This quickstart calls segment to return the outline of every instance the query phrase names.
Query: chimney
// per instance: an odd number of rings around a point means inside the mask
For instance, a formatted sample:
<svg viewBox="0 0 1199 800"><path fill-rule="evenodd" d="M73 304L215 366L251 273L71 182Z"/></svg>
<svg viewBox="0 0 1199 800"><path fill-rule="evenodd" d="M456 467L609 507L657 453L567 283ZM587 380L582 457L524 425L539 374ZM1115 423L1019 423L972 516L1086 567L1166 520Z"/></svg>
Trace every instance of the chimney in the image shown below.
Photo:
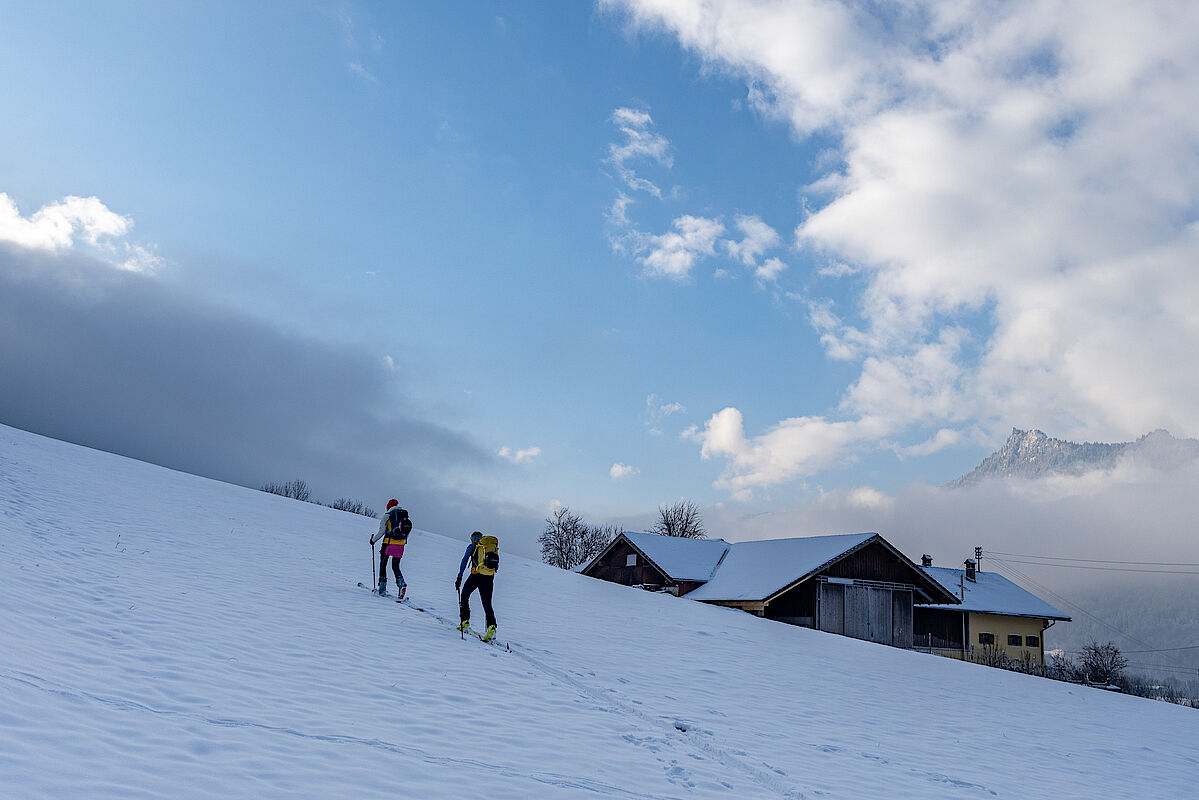
<svg viewBox="0 0 1199 800"><path fill-rule="evenodd" d="M974 559L968 559L964 562L965 566L965 576L967 580L974 581L976 580L976 563Z"/></svg>
<svg viewBox="0 0 1199 800"><path fill-rule="evenodd" d="M921 558L922 563L922 567L930 567L933 565L933 561L931 555L927 554L923 554Z"/></svg>

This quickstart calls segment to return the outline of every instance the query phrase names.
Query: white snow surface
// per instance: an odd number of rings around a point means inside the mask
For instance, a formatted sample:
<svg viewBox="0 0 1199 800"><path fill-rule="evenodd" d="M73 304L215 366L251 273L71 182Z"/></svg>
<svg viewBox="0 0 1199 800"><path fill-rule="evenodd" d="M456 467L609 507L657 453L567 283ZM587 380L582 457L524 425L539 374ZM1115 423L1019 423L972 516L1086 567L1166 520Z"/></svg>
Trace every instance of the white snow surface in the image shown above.
<svg viewBox="0 0 1199 800"><path fill-rule="evenodd" d="M961 604L930 604L926 607L964 611L996 613L1045 619L1067 620L1071 618L1038 597L997 573L976 571L974 580L965 579L965 570L940 567L921 567L924 571L953 594L959 595L964 586L964 595Z"/></svg>
<svg viewBox="0 0 1199 800"><path fill-rule="evenodd" d="M722 539L693 539L625 531L623 535L671 578L677 580L708 581L731 546Z"/></svg>
<svg viewBox="0 0 1199 800"><path fill-rule="evenodd" d="M1004 798L1192 798L1199 775L1199 713L1191 709L1083 688L762 620L741 612L606 583L505 554L494 590L501 639L512 641L512 652L466 639L429 615L372 595L355 584L369 578L373 520L168 470L0 426L0 798ZM414 600L443 617L455 615L453 580L469 531L445 537L417 529L402 561Z"/></svg>

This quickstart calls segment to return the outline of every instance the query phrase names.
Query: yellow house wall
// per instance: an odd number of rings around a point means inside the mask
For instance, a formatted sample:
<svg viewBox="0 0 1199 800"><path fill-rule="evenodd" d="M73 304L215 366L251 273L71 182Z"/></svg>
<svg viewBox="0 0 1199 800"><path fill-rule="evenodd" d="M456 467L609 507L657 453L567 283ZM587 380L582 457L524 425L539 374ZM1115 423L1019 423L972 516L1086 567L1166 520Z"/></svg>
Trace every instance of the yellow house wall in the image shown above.
<svg viewBox="0 0 1199 800"><path fill-rule="evenodd" d="M996 647L1002 649L1011 660L1024 659L1026 651L1036 658L1038 664L1044 664L1044 622L1040 619L991 614L973 613L969 614L968 627L968 643L976 652L983 648L979 641L979 632L988 632L994 634ZM1007 638L1009 634L1019 634L1023 639L1030 635L1039 637L1039 647L1007 646Z"/></svg>

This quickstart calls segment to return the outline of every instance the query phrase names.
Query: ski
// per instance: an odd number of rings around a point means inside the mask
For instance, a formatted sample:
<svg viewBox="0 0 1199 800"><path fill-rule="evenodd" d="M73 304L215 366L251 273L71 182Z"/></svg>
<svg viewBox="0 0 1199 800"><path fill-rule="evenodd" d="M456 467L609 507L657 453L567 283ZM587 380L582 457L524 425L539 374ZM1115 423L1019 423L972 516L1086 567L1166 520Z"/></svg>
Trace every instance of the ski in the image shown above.
<svg viewBox="0 0 1199 800"><path fill-rule="evenodd" d="M429 615L438 622L458 632L456 624L423 607L418 606L406 597L395 600L398 604L408 607L415 611ZM513 652L509 642L505 642L494 638L490 640L484 639L482 634L469 627L460 632L464 638L467 633L484 644L496 647L505 652ZM361 582L357 582L359 587L365 589L378 596L378 590ZM391 597L385 593L384 597Z"/></svg>
<svg viewBox="0 0 1199 800"><path fill-rule="evenodd" d="M463 632L469 634L485 644L497 647L507 652L511 652L511 648L509 643L501 641L495 638L487 639L481 634L468 626Z"/></svg>
<svg viewBox="0 0 1199 800"><path fill-rule="evenodd" d="M391 597L386 592L380 593L377 588L369 586L359 581L357 584L358 587L366 589L376 596L385 597Z"/></svg>

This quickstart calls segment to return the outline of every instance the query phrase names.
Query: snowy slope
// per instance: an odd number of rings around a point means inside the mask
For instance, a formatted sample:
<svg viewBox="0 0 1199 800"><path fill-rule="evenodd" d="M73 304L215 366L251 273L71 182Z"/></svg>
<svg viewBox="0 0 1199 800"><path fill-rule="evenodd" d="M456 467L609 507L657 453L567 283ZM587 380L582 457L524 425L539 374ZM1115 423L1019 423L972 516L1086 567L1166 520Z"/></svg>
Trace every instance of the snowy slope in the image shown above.
<svg viewBox="0 0 1199 800"><path fill-rule="evenodd" d="M355 587L370 575L368 538L377 522L80 448L0 426L0 796L7 798L668 798L1191 797L1199 777L1199 713L1189 709L1076 687L759 620L740 612L621 587L506 555L495 589L501 637L513 641L512 654L459 636L436 620ZM454 616L453 578L468 532L449 538L417 530L403 562L415 599L444 616Z"/></svg>

